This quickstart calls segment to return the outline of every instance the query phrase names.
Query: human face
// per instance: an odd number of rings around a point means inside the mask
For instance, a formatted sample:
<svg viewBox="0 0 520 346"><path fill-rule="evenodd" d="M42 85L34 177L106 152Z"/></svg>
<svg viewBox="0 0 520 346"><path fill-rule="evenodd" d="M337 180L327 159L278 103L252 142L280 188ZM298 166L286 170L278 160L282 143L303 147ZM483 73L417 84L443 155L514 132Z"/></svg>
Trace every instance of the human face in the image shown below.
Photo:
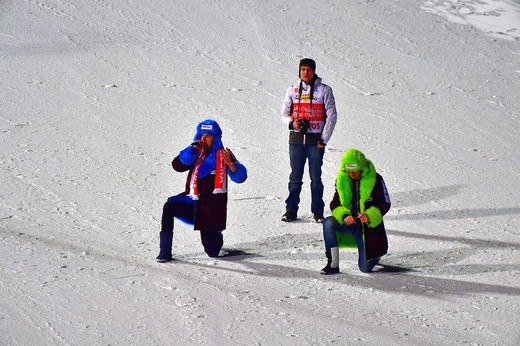
<svg viewBox="0 0 520 346"><path fill-rule="evenodd" d="M359 180L361 177L361 171L357 170L359 171L349 171L348 173L351 179L355 180Z"/></svg>
<svg viewBox="0 0 520 346"><path fill-rule="evenodd" d="M205 133L201 136L201 140L204 144L207 149L207 150L211 150L213 145L214 145L214 136L210 134L206 133Z"/></svg>
<svg viewBox="0 0 520 346"><path fill-rule="evenodd" d="M315 74L314 70L310 67L305 65L302 65L300 69L300 77L306 84L310 84L311 83L313 79Z"/></svg>

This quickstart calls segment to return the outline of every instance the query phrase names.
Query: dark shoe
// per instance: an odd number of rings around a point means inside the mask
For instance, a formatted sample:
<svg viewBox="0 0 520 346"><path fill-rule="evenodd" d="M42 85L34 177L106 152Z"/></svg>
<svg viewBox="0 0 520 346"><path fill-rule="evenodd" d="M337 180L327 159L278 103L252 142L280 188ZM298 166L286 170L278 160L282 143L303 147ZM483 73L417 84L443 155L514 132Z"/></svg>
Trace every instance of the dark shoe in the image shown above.
<svg viewBox="0 0 520 346"><path fill-rule="evenodd" d="M165 263L173 260L172 256L171 255L169 256L158 256L156 259L157 262L160 263Z"/></svg>
<svg viewBox="0 0 520 346"><path fill-rule="evenodd" d="M324 219L324 215L321 213L316 213L315 215L314 213L314 218L317 223L323 223Z"/></svg>
<svg viewBox="0 0 520 346"><path fill-rule="evenodd" d="M339 266L334 268L333 267L332 268L330 263L326 263L328 264L322 269L320 273L323 275L329 275L338 274L339 272Z"/></svg>
<svg viewBox="0 0 520 346"><path fill-rule="evenodd" d="M287 222L291 222L296 220L297 218L297 214L294 212L290 212L288 211L282 216L281 221Z"/></svg>

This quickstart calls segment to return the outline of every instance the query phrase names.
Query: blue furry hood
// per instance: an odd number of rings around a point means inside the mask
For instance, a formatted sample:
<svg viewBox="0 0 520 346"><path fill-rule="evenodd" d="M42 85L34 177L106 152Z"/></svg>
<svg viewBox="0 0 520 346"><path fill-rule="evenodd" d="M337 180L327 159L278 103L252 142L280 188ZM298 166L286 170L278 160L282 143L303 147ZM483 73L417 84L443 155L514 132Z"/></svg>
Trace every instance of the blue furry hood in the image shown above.
<svg viewBox="0 0 520 346"><path fill-rule="evenodd" d="M214 120L210 119L206 119L198 124L194 138L195 141L200 139L201 138L203 134L211 134L215 139L215 144L221 144L216 146L218 147L222 147L221 139L222 135L222 131L218 123Z"/></svg>

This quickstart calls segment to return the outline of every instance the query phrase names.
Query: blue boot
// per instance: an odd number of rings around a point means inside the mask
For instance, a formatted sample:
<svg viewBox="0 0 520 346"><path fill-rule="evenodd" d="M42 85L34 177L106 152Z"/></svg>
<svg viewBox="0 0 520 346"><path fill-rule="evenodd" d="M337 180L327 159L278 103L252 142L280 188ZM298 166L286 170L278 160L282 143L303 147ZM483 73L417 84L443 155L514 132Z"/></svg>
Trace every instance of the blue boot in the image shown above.
<svg viewBox="0 0 520 346"><path fill-rule="evenodd" d="M158 263L164 263L172 260L172 248L173 232L161 231L160 234L160 252L156 259Z"/></svg>

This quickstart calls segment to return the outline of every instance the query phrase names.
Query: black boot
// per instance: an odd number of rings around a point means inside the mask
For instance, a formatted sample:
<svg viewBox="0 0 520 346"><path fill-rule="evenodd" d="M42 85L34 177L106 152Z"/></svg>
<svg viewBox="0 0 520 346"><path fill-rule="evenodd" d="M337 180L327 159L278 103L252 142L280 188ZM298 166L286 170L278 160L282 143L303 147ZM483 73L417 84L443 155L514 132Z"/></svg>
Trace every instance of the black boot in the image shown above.
<svg viewBox="0 0 520 346"><path fill-rule="evenodd" d="M339 273L339 266L335 267L331 267L332 261L332 257L331 250L330 248L326 248L327 265L322 269L320 273L324 275L330 275Z"/></svg>
<svg viewBox="0 0 520 346"><path fill-rule="evenodd" d="M322 269L320 273L323 275L327 275L338 274L339 272L339 266L334 268L332 267L331 266L331 261L328 261L326 266Z"/></svg>
<svg viewBox="0 0 520 346"><path fill-rule="evenodd" d="M281 221L287 222L291 222L296 220L297 218L297 214L296 212L292 212L288 211L282 216Z"/></svg>

